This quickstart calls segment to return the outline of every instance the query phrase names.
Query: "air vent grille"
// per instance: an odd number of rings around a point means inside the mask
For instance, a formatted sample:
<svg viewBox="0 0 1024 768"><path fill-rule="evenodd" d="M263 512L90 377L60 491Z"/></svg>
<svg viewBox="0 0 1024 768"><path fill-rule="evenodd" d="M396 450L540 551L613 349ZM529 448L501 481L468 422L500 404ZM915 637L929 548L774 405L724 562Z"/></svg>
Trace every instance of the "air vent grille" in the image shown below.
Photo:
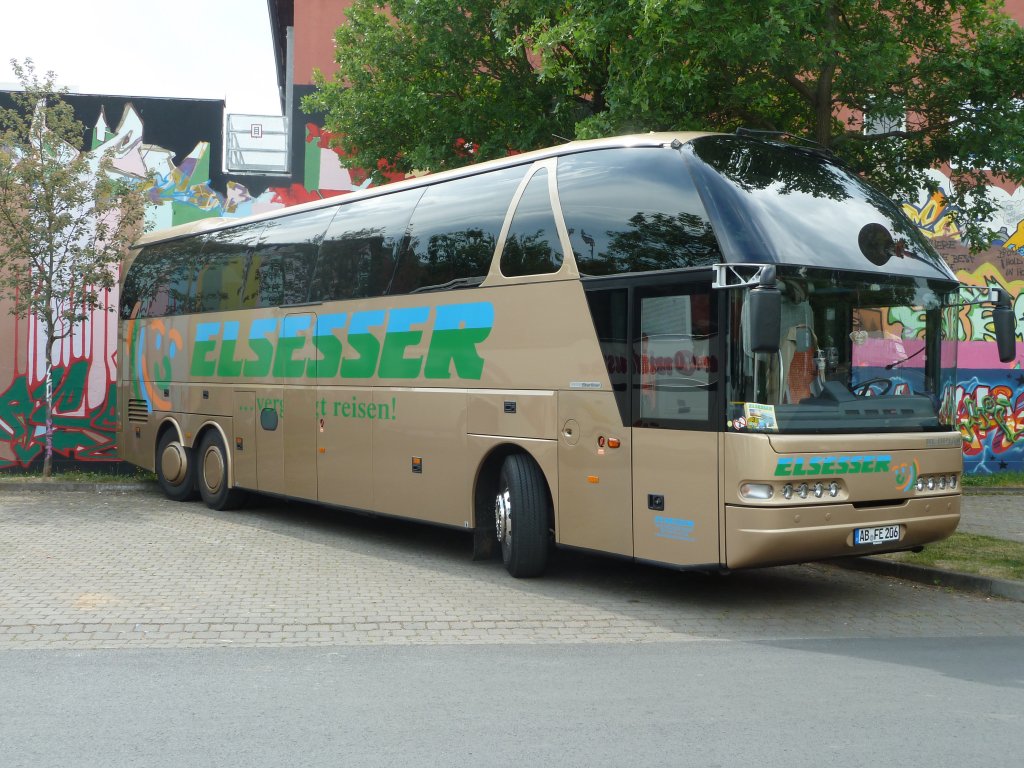
<svg viewBox="0 0 1024 768"><path fill-rule="evenodd" d="M140 399L129 399L128 404L128 421L131 423L147 423L149 416L149 410L145 401Z"/></svg>

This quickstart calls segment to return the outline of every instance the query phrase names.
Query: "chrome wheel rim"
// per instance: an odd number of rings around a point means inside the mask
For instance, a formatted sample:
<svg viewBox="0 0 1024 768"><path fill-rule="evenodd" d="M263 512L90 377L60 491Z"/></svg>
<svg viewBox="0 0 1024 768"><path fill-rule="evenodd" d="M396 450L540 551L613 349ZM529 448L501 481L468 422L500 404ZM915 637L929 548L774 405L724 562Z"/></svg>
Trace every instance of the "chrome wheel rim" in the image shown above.
<svg viewBox="0 0 1024 768"><path fill-rule="evenodd" d="M503 543L507 540L510 541L512 533L511 528L512 524L511 517L512 514L510 493L507 487L497 493L495 504L495 520L497 537L499 542Z"/></svg>

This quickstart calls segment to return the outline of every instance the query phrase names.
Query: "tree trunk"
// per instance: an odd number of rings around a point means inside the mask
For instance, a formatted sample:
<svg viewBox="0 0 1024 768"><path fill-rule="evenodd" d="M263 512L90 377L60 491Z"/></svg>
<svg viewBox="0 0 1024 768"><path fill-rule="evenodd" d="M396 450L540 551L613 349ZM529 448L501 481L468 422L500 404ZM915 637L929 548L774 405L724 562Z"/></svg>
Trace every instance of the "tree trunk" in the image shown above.
<svg viewBox="0 0 1024 768"><path fill-rule="evenodd" d="M45 386L46 397L45 406L45 445L43 469L43 475L46 479L52 476L53 430L53 398L52 375L52 365L49 355L46 363Z"/></svg>
<svg viewBox="0 0 1024 768"><path fill-rule="evenodd" d="M45 371L45 393L44 426L45 442L43 468L43 478L50 478L52 474L53 432L53 385L52 376L53 334L52 330L48 328L46 342L44 346L46 350Z"/></svg>

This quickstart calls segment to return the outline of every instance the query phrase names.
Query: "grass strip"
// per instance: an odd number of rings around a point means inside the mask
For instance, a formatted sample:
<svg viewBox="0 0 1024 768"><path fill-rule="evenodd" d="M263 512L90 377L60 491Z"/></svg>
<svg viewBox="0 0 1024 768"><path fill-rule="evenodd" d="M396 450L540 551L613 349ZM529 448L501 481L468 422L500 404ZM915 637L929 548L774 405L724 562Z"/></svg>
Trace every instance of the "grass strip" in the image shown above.
<svg viewBox="0 0 1024 768"><path fill-rule="evenodd" d="M977 534L957 532L945 540L929 545L920 553L905 552L882 555L878 557L906 563L992 578L1024 581L1024 544Z"/></svg>
<svg viewBox="0 0 1024 768"><path fill-rule="evenodd" d="M131 472L112 472L88 471L72 469L53 472L49 481L60 482L105 483L126 483L156 481L155 473L136 468ZM0 483L5 481L12 482L47 482L40 471L22 472L0 472Z"/></svg>
<svg viewBox="0 0 1024 768"><path fill-rule="evenodd" d="M1003 487L1024 487L1024 471L1005 471L1003 472L988 474L964 474L962 477L962 484L965 488L976 487L982 488Z"/></svg>

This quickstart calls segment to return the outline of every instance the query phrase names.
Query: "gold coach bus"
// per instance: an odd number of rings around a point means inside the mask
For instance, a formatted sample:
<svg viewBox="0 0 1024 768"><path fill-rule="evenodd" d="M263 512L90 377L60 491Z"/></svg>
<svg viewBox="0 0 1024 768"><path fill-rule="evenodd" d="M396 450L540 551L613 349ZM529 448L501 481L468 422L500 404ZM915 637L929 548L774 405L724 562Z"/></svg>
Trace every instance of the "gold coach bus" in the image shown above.
<svg viewBox="0 0 1024 768"><path fill-rule="evenodd" d="M914 548L952 534L960 514L961 441L954 425L958 283L948 267L891 202L821 151L754 136L682 133L641 135L574 143L239 220L209 220L144 236L122 271L118 391L120 456L156 473L166 496L180 501L200 495L212 509L236 508L250 491L471 530L477 557L499 548L512 576L539 575L554 544L682 568L723 570ZM1013 355L1013 317L1004 295L992 312L1005 355Z"/></svg>

